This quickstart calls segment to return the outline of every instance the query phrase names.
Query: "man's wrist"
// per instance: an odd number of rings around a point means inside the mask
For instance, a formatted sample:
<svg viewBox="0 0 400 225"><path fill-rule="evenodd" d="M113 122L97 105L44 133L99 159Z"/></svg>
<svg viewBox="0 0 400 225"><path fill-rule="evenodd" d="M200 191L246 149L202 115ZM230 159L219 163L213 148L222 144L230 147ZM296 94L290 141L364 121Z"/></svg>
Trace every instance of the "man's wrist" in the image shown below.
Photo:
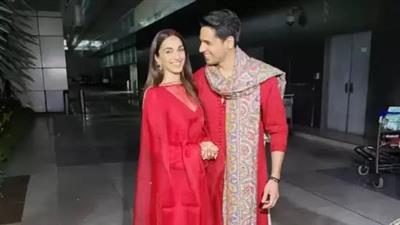
<svg viewBox="0 0 400 225"><path fill-rule="evenodd" d="M270 180L274 182L279 183L280 182L280 178L279 178L275 176L270 176L269 179Z"/></svg>
<svg viewBox="0 0 400 225"><path fill-rule="evenodd" d="M270 177L274 177L280 179L281 179L281 172L280 171L276 172L272 171L270 174Z"/></svg>

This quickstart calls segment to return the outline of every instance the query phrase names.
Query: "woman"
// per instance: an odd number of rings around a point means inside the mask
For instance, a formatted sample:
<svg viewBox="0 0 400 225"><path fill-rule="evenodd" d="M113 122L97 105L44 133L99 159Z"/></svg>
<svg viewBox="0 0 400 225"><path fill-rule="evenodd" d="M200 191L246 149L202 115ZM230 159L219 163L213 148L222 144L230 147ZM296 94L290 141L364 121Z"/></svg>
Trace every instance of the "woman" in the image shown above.
<svg viewBox="0 0 400 225"><path fill-rule="evenodd" d="M159 32L153 40L150 51L150 60L149 71L143 103L140 154L138 168L134 215L134 225L212 225L211 207L208 194L203 162L202 158L207 159L215 158L217 153L217 147L210 142L206 141L206 136L203 129L204 121L203 111L201 107L194 87L191 80L192 71L187 53L181 35L173 30L167 29Z"/></svg>

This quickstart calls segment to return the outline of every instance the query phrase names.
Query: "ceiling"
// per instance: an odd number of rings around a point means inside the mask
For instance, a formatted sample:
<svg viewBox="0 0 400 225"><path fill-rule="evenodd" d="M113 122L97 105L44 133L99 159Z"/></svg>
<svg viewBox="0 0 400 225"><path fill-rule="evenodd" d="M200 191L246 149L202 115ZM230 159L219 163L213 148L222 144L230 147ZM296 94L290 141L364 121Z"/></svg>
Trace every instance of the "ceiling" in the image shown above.
<svg viewBox="0 0 400 225"><path fill-rule="evenodd" d="M107 35L117 23L120 18L130 10L136 6L141 0L93 0L85 1L89 2L87 10L85 11L83 23L76 27L76 5L81 5L83 0L25 0L27 4L36 10L43 11L61 11L63 16L64 30L64 35L68 41L72 41L74 37L78 37L81 40L102 40L103 36Z"/></svg>
<svg viewBox="0 0 400 225"><path fill-rule="evenodd" d="M58 0L25 0L26 3L34 9L36 10L45 11L59 11L60 9L60 1Z"/></svg>
<svg viewBox="0 0 400 225"><path fill-rule="evenodd" d="M105 41L111 37L118 22L124 15L139 4L143 0L26 0L27 3L37 10L52 11L61 11L63 16L64 28L64 35L70 45L73 42L74 38L78 40L98 40ZM243 17L247 15L251 15L260 10L271 9L280 5L297 2L297 0L256 0L248 2L244 8L241 1L221 0L198 0L192 7L188 7L180 12L161 23L165 25L172 24L181 30L198 30L193 27L186 27L182 22L182 18L189 21L194 20L210 9L221 8L229 8L235 11ZM81 5L88 2L88 4L80 24L76 24L77 19L76 14L76 5ZM152 29L157 29L160 27L155 23ZM197 22L192 23L191 24L197 24Z"/></svg>
<svg viewBox="0 0 400 225"><path fill-rule="evenodd" d="M141 0L94 0L90 1L88 8L85 13L83 23L81 27L74 29L74 20L75 16L74 9L77 0L70 0L69 4L64 0L60 0L64 6L63 14L64 18L64 32L70 35L70 39L73 36L78 34L81 40L85 39L90 40L102 40L102 36L106 34L111 31L121 17L138 4ZM70 3L74 1L76 1L73 4Z"/></svg>

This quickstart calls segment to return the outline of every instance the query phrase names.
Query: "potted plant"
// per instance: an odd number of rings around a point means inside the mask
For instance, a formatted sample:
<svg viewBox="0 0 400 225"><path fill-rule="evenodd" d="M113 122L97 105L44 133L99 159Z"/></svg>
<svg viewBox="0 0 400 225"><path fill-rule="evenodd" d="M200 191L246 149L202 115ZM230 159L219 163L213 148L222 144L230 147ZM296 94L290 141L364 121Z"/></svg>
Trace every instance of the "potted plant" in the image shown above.
<svg viewBox="0 0 400 225"><path fill-rule="evenodd" d="M22 0L1 0L0 3L0 103L4 106L8 102L15 101L11 99L15 92L20 92L24 91L26 86L25 83L26 79L31 80L33 79L27 74L26 75L25 69L33 66L33 59L36 59L31 52L26 48L26 44L29 43L37 44L35 36L24 31L24 27L27 28L31 27L27 23L29 17L25 16L20 12L30 10L32 9ZM0 119L3 127L7 121L10 121L11 114L4 108ZM3 181L4 174L0 169L0 188ZM0 197L2 196L0 191Z"/></svg>
<svg viewBox="0 0 400 225"><path fill-rule="evenodd" d="M33 66L33 59L36 59L31 52L26 48L26 44L29 43L37 44L35 36L26 32L23 28L29 28L29 26L26 22L30 19L19 12L32 9L22 0L6 0L4 1L0 1L0 79L3 84L0 86L3 95L9 96L16 91L24 91L26 79L33 80L24 70L25 69Z"/></svg>

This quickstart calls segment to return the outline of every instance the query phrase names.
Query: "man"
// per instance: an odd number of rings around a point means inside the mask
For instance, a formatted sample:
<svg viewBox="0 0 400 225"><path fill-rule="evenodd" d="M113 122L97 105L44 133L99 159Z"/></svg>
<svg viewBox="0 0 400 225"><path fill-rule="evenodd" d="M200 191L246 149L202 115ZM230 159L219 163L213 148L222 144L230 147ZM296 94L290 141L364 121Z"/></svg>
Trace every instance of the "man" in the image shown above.
<svg viewBox="0 0 400 225"><path fill-rule="evenodd" d="M207 161L207 177L212 202L214 206L214 220L217 225L267 225L267 211L274 206L279 197L279 191L278 184L280 180L281 168L286 148L288 131L282 97L285 84L284 73L278 69L248 56L237 46L239 40L240 28L241 23L236 14L229 10L212 11L201 20L200 40L201 44L199 50L203 55L207 65L196 72L193 77L205 112L206 128L211 139L219 148L218 157L213 161ZM269 134L272 163L271 175L268 180L266 158L264 148L264 133Z"/></svg>

